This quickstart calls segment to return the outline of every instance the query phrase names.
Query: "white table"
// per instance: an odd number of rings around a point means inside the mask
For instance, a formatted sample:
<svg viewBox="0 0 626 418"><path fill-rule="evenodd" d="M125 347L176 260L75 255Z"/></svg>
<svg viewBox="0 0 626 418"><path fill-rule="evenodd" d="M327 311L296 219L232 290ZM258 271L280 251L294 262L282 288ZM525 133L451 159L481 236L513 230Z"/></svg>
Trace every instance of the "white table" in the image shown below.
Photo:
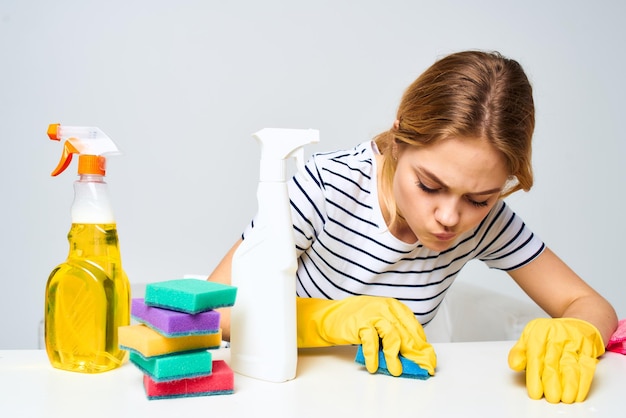
<svg viewBox="0 0 626 418"><path fill-rule="evenodd" d="M555 416L563 417L616 416L623 414L626 395L626 356L608 352L599 363L591 391L585 402L574 404L550 404L544 400L532 400L527 396L522 373L512 372L507 365L507 353L513 342L493 342L433 344L438 355L437 375L425 381L370 374L354 361L355 347L340 347L300 350L297 376L295 380L283 383L270 383L235 375L235 393L230 395L148 401L143 390L141 373L132 365L127 363L119 369L101 374L90 375L56 370L49 365L45 352L40 350L0 350L0 417L137 417L237 417L250 415L280 417L434 417L478 416L489 417L532 417ZM229 361L229 349L222 349L214 351L214 357Z"/></svg>

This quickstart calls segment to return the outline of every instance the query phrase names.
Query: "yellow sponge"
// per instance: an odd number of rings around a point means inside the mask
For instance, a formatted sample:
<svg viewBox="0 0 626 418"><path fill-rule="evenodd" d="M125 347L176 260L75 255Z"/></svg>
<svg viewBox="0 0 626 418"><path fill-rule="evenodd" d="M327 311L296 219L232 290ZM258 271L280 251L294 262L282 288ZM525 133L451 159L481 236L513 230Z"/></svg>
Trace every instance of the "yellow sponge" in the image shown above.
<svg viewBox="0 0 626 418"><path fill-rule="evenodd" d="M176 337L167 337L142 324L136 325L122 326L118 328L118 341L120 348L136 353L145 358L148 358L184 352L219 348L221 341L221 331L211 334L191 335Z"/></svg>

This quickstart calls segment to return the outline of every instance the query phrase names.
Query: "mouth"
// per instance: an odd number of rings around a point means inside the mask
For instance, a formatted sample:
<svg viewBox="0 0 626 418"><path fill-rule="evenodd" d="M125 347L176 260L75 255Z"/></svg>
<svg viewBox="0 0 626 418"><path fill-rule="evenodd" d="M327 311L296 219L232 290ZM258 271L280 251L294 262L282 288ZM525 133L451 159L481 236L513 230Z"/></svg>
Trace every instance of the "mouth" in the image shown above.
<svg viewBox="0 0 626 418"><path fill-rule="evenodd" d="M436 240L443 241L450 241L456 237L456 234L452 233L442 233L438 234L433 234L434 237L438 239Z"/></svg>

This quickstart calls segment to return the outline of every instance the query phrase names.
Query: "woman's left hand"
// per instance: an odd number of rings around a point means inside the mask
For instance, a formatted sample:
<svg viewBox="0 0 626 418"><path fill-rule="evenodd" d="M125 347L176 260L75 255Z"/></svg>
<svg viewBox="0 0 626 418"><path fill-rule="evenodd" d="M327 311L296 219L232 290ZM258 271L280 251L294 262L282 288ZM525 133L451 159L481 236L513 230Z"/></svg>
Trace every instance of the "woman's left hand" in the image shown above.
<svg viewBox="0 0 626 418"><path fill-rule="evenodd" d="M587 321L571 318L540 318L531 321L527 324L519 340L511 350L508 359L509 366L516 371L526 370L526 384L529 396L533 399L540 399L543 395L548 402L555 403L561 402L570 403L584 401L589 391L599 356L605 352L603 341L598 329Z"/></svg>

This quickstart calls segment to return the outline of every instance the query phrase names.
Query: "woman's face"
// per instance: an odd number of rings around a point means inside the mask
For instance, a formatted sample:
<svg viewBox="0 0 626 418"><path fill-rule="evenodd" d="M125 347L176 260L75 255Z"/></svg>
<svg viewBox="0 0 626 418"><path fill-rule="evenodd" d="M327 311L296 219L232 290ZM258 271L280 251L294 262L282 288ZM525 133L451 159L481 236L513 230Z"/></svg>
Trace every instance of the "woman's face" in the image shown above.
<svg viewBox="0 0 626 418"><path fill-rule="evenodd" d="M440 252L450 247L460 235L478 225L484 218L497 201L509 175L503 158L499 152L485 140L470 138L450 138L422 148L406 146L397 153L397 168L393 182L393 191L399 213L405 219L407 226L395 231L393 224L390 228L397 236L417 240L429 249Z"/></svg>

